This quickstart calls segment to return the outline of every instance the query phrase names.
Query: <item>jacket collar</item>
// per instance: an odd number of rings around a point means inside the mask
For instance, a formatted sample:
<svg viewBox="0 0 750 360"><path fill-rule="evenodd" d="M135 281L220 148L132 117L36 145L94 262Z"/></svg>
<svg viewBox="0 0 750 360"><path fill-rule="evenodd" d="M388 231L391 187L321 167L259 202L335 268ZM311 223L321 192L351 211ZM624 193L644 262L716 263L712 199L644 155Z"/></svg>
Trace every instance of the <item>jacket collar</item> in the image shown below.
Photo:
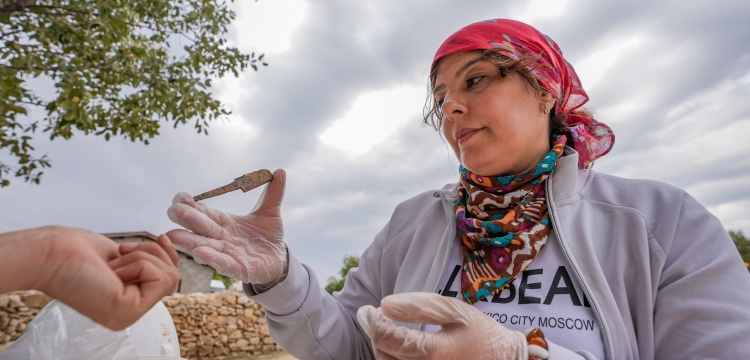
<svg viewBox="0 0 750 360"><path fill-rule="evenodd" d="M581 189L576 189L576 185L578 172L578 162L579 154L573 149L567 146L564 151L564 156L560 159L558 161L549 179L549 187L548 187L554 196L554 201L560 201L573 197Z"/></svg>
<svg viewBox="0 0 750 360"><path fill-rule="evenodd" d="M576 185L578 170L578 153L572 148L566 146L564 150L564 155L557 163L549 179L552 193L554 194L555 202L573 197L581 189L577 189ZM438 190L432 194L436 197L443 198L448 201L453 202L457 201L458 183L446 184L442 189Z"/></svg>

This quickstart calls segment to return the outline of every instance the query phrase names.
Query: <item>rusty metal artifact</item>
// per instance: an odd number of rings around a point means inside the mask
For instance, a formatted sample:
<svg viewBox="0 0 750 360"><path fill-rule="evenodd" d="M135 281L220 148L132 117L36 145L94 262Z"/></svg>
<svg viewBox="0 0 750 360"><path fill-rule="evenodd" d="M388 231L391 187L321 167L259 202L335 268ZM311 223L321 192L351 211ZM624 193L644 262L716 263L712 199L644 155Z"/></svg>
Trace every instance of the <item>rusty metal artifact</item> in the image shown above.
<svg viewBox="0 0 750 360"><path fill-rule="evenodd" d="M237 178L231 183L198 195L194 196L194 200L198 201L224 194L232 191L239 190L246 192L271 181L273 177L271 172L266 169L261 169L241 176Z"/></svg>

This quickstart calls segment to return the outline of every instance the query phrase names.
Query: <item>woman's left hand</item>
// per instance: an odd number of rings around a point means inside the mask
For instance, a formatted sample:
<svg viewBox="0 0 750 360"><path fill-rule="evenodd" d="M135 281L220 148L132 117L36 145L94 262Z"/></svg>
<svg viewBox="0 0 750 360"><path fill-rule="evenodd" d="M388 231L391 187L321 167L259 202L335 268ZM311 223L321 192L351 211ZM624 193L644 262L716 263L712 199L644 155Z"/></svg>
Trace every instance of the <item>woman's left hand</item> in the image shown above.
<svg viewBox="0 0 750 360"><path fill-rule="evenodd" d="M528 359L528 348L526 338L521 332L509 330L469 304L433 293L404 293L386 296L378 309L368 305L359 309L357 316L360 324L372 341L377 359ZM409 323L439 324L443 328L437 333L428 333L393 324L392 320Z"/></svg>

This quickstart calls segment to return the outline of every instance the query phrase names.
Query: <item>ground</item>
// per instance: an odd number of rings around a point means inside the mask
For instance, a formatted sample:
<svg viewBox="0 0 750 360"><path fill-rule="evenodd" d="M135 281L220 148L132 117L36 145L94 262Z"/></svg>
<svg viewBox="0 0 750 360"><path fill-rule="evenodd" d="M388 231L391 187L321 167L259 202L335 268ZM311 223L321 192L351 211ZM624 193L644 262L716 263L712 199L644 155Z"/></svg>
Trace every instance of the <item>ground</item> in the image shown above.
<svg viewBox="0 0 750 360"><path fill-rule="evenodd" d="M298 359L285 352L277 352L263 355L244 358L236 358L231 360L296 360Z"/></svg>
<svg viewBox="0 0 750 360"><path fill-rule="evenodd" d="M298 360L292 356L285 352L275 352L277 353L272 353L261 355L249 357L240 357L228 359L226 360ZM12 341L4 344L0 344L0 352L12 344Z"/></svg>

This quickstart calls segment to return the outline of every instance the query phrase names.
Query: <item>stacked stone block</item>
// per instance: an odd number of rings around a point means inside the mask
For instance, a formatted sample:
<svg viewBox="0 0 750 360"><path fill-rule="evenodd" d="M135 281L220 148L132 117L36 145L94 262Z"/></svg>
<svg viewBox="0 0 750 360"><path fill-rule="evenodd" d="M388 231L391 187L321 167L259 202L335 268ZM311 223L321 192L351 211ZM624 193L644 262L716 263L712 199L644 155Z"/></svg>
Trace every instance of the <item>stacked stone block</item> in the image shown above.
<svg viewBox="0 0 750 360"><path fill-rule="evenodd" d="M180 342L182 356L191 359L209 358L214 359L252 355L282 350L271 338L266 322L265 313L262 306L252 301L238 291L230 290L212 294L177 294L165 297L163 301L172 315Z"/></svg>

